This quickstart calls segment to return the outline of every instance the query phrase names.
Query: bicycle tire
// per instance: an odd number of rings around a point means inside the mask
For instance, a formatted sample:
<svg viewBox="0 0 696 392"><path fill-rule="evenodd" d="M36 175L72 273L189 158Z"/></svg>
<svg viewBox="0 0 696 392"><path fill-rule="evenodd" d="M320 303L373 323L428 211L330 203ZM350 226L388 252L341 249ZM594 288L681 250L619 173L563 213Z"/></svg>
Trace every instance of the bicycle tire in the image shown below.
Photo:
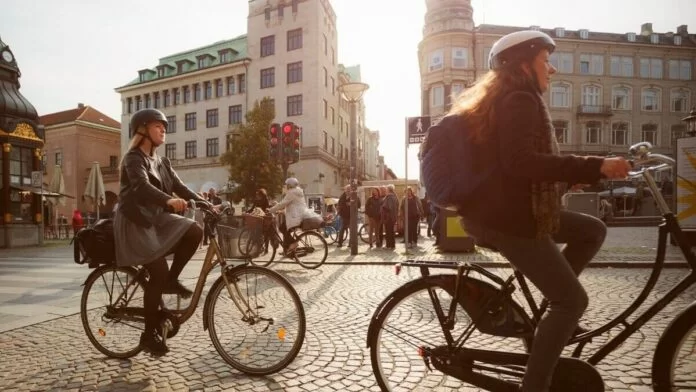
<svg viewBox="0 0 696 392"><path fill-rule="evenodd" d="M448 345L442 326L437 319L433 302L429 294L429 289L433 291L441 303L441 310L448 315L454 289L455 275L432 275L411 281L398 288L388 295L376 311L369 325L367 338L373 372L380 389L385 392L410 391L425 391L454 390L470 385L452 376L445 375L437 370L428 370L423 359L419 354L420 349L424 349ZM518 338L503 338L482 333L477 328L466 341L466 347L490 349L493 339L506 339L505 350L524 353L529 345L528 339ZM465 328L461 327L462 321L471 322L459 299L456 313L458 322L451 329L454 339L460 336ZM406 338L398 337L394 331L402 333ZM397 348L398 343L407 348L403 350ZM420 293L425 294L421 299L414 297ZM416 342L402 343L407 339L411 339ZM389 356L383 364L382 355ZM407 302L410 298L415 298L413 303ZM394 314L397 318L390 323ZM405 310L398 307L405 305ZM398 338L391 340L392 335ZM426 310L424 306L431 307ZM393 313L399 308L399 312Z"/></svg>
<svg viewBox="0 0 696 392"><path fill-rule="evenodd" d="M692 371L685 371L678 368L686 356L692 355L696 349L696 301L678 315L668 326L663 333L655 349L652 367L652 375L654 392L662 392L681 391L680 387L690 390L696 388L696 380ZM689 385L682 385L682 379L685 375L689 377ZM685 353L680 349L686 348Z"/></svg>
<svg viewBox="0 0 696 392"><path fill-rule="evenodd" d="M363 243L369 244L370 243L369 234L369 224L365 223L360 226L360 227L358 232L359 236Z"/></svg>
<svg viewBox="0 0 696 392"><path fill-rule="evenodd" d="M269 240L268 247L265 245L263 236L256 233L256 230L250 230L249 228L245 228L240 231L238 242L238 247L241 257L248 259L251 264L264 267L268 266L273 262L277 248L277 246L273 246L273 241ZM261 247L265 249L259 250L258 247Z"/></svg>
<svg viewBox="0 0 696 392"><path fill-rule="evenodd" d="M324 239L325 238L328 245L331 245L335 243L338 237L338 233L336 229L332 226L327 226L323 228Z"/></svg>
<svg viewBox="0 0 696 392"><path fill-rule="evenodd" d="M256 376L268 375L282 370L292 362L302 348L306 330L306 319L303 305L298 294L287 279L278 273L267 268L246 265L242 267L230 268L225 271L227 278L235 287L228 290L223 276L219 277L213 284L207 297L203 316L207 324L211 341L221 357L232 367L245 374ZM245 313L240 317L240 310L229 297L230 290L241 300L245 300ZM261 304L258 297L251 298L249 289L254 289L255 296L260 283L276 283L277 287L262 286L258 294L263 295ZM255 337L260 338L262 347L248 345ZM267 347L282 349L280 356L268 352ZM250 282L249 275L256 275L262 278ZM275 361L264 366L258 364L270 359ZM230 302L229 306L221 305L223 297ZM262 318L258 312L262 312L272 318ZM278 314L284 316L293 310L295 311L287 317L278 318ZM224 340L219 336L227 330ZM293 342L287 343L288 337L294 338Z"/></svg>
<svg viewBox="0 0 696 392"><path fill-rule="evenodd" d="M324 264L328 256L328 245L325 239L321 235L314 231L307 231L297 235L297 241L298 245L293 252L293 259L297 261L301 266L307 269L315 269Z"/></svg>
<svg viewBox="0 0 696 392"><path fill-rule="evenodd" d="M140 336L144 328L144 322L143 281L138 276L137 269L130 267L119 267L112 265L100 266L90 274L85 282L80 304L81 321L87 337L97 350L111 358L125 359L137 355L142 349L140 345ZM122 305L114 306L114 300L119 298L123 290L132 280L140 280L128 294L127 307L142 311L142 316L133 318L140 320L126 322L119 318L119 310L124 309ZM102 283L106 292L106 304L97 305L90 302L93 297L105 291L95 291L92 297L93 289L98 290L97 284ZM125 338L119 334L122 328L124 332Z"/></svg>

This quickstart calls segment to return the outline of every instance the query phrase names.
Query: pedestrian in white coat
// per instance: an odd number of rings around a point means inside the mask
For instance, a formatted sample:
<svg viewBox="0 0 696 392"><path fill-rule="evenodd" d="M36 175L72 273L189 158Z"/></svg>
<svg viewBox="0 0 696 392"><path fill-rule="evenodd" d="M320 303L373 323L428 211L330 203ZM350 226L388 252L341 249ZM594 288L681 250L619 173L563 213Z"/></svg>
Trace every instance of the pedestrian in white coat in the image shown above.
<svg viewBox="0 0 696 392"><path fill-rule="evenodd" d="M276 212L285 208L285 223L279 228L283 234L284 247L286 250L286 255L291 252L297 247L297 243L291 243L292 239L290 234L291 230L301 225L304 212L308 208L305 199L303 190L299 186L299 182L295 177L290 177L285 182L287 189L286 193L282 201L269 209L269 212Z"/></svg>

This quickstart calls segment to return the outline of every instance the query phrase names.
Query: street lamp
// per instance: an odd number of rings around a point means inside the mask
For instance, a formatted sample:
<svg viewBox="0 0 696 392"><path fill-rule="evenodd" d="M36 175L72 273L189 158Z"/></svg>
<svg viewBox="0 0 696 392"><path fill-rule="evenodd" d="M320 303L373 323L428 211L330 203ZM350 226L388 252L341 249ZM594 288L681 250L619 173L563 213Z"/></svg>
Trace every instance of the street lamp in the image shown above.
<svg viewBox="0 0 696 392"><path fill-rule="evenodd" d="M356 176L357 172L357 124L358 120L357 105L361 99L363 94L369 87L367 84L359 82L348 82L338 86L338 91L350 104L350 114L351 122L349 130L351 152L350 155L350 183L351 187L350 202L350 233L349 242L351 255L357 255L357 218L358 214L357 203L357 180Z"/></svg>
<svg viewBox="0 0 696 392"><path fill-rule="evenodd" d="M691 111L689 116L685 117L680 120L686 122L686 133L690 136L696 136L696 107L693 107Z"/></svg>

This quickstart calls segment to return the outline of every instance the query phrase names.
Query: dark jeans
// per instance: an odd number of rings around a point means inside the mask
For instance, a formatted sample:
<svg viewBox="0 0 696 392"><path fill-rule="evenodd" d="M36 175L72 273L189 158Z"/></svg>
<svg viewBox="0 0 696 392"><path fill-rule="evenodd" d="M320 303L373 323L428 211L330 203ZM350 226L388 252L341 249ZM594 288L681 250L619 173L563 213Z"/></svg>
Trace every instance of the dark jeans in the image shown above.
<svg viewBox="0 0 696 392"><path fill-rule="evenodd" d="M413 244L417 243L418 233L419 232L420 220L418 216L412 216L408 218L408 226L407 233L408 243L413 243Z"/></svg>
<svg viewBox="0 0 696 392"><path fill-rule="evenodd" d="M467 230L479 241L487 243L497 248L504 257L537 287L549 302L548 310L538 324L523 383L523 391L543 392L548 390L554 369L565 345L575 330L579 320L588 304L588 297L577 276L597 253L604 241L606 234L606 227L602 221L592 216L569 211L561 211L560 231L552 236L547 236L538 239L517 237L479 227L473 222L466 223ZM560 250L556 243L565 243Z"/></svg>
<svg viewBox="0 0 696 392"><path fill-rule="evenodd" d="M433 227L433 222L434 218L432 214L430 214L426 216L427 229L426 234L429 238L434 232Z"/></svg>
<svg viewBox="0 0 696 392"><path fill-rule="evenodd" d="M176 246L172 250L169 254L174 254L171 270L168 267L167 260L163 258L156 260L144 265L149 274L149 282L143 287L144 293L145 331L148 332L157 329L159 321L159 306L162 299L162 293L165 286L170 282L176 281L185 266L198 248L202 235L202 231L198 225L192 224Z"/></svg>
<svg viewBox="0 0 696 392"><path fill-rule="evenodd" d="M385 218L387 219L383 219L385 232L385 237L386 247L393 249L395 248L395 231L394 233L395 219Z"/></svg>
<svg viewBox="0 0 696 392"><path fill-rule="evenodd" d="M338 234L338 245L341 246L348 235L348 232L350 228L350 216L344 217L346 216L341 216L341 228Z"/></svg>

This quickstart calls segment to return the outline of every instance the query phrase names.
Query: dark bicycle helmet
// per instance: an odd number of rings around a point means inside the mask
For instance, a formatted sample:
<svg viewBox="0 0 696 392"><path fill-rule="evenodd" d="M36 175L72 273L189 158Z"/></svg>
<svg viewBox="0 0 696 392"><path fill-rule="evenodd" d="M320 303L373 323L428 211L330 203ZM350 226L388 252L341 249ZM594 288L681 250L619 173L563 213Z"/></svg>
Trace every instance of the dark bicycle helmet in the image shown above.
<svg viewBox="0 0 696 392"><path fill-rule="evenodd" d="M136 133L139 126L144 125L150 122L155 121L159 121L163 123L165 127L165 129L168 128L168 122L166 116L160 110L149 108L145 108L147 109L142 109L133 114L131 118L130 125L131 131L134 135Z"/></svg>
<svg viewBox="0 0 696 392"><path fill-rule="evenodd" d="M490 52L488 61L490 69L495 70L510 64L516 64L527 61L531 61L541 50L546 49L551 53L555 50L556 45L552 38L548 35L540 31L530 30L524 30L505 35L495 42Z"/></svg>

